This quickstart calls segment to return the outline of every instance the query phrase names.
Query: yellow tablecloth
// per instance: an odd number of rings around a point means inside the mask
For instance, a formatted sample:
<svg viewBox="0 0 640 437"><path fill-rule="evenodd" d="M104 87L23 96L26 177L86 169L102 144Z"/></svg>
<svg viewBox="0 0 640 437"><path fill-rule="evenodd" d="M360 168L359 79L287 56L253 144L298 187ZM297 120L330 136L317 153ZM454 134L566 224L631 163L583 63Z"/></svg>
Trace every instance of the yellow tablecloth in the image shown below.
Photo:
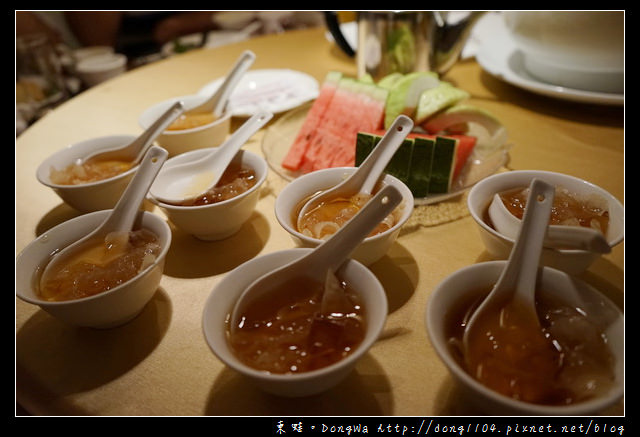
<svg viewBox="0 0 640 437"><path fill-rule="evenodd" d="M161 286L143 313L129 324L112 330L78 329L64 325L38 308L16 298L16 400L32 414L61 415L308 415L420 416L473 414L429 342L423 319L428 297L439 282L459 268L489 259L461 196L433 207L420 207L387 256L370 267L388 290L389 316L383 335L346 380L322 395L299 399L282 399L261 392L235 372L225 367L208 349L201 330L202 307L211 290L229 270L260 254L293 247L293 243L276 221L273 212L275 197L286 182L272 171L255 213L237 235L220 242L202 242L175 230ZM144 109L161 100L195 92L215 78L224 76L241 51L250 47L258 56L253 68L287 68L308 73L321 82L327 72L334 69L355 77L355 64L326 39L324 29L318 28L262 37L212 50L197 50L141 67L93 88L69 100L25 131L16 141L16 255L39 234L79 213L62 203L53 192L36 181L35 168L51 153L69 144L92 137L117 133L140 134L137 118ZM493 112L507 126L512 147L507 169L539 169L561 172L584 178L606 189L624 203L624 107L581 104L548 98L511 86L484 72L473 59L459 62L444 78L471 93L470 102ZM624 243L620 245L592 265L582 278L624 307ZM248 149L261 153L262 131L247 144ZM614 415L625 414L622 401L604 413Z"/></svg>

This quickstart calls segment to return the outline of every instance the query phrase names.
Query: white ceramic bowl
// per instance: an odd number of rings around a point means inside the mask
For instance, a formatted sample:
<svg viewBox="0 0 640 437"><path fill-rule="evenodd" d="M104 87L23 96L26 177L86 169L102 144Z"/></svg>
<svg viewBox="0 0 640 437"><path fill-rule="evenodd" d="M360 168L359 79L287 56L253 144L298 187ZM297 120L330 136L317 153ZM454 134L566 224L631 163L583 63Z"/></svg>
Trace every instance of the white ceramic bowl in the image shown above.
<svg viewBox="0 0 640 437"><path fill-rule="evenodd" d="M227 319L238 298L248 285L260 276L309 252L310 248L296 248L266 254L248 261L228 273L212 291L205 304L203 315L203 330L206 341L214 354L229 367L247 377L263 390L280 396L293 397L308 396L325 391L336 385L350 373L358 361L370 348L378 338L386 320L388 306L384 288L373 273L362 264L350 259L346 262L340 274L343 279L353 286L363 299L363 304L367 312L367 333L361 344L348 356L342 360L324 368L299 374L274 374L256 370L242 363L234 354L227 341Z"/></svg>
<svg viewBox="0 0 640 437"><path fill-rule="evenodd" d="M189 129L177 130L170 131L166 130L156 138L156 142L167 150L170 156L176 156L183 153L197 149L216 147L223 143L230 132L231 118L232 114L231 111L226 111L220 118L209 124ZM145 130L150 126L172 105L178 101L183 101L185 112L201 103L209 96L189 95L169 99L156 104L150 107L141 114L138 121L140 126Z"/></svg>
<svg viewBox="0 0 640 437"><path fill-rule="evenodd" d="M240 150L234 160L252 168L256 174L257 182L252 188L238 196L228 200L207 205L197 206L179 206L167 204L156 199L149 195L149 199L161 209L175 226L201 240L219 240L227 238L239 231L241 227L251 216L259 199L261 188L268 174L268 165L262 157L252 152L245 150ZM172 158L165 162L161 170L202 157L213 150L212 148L191 151ZM153 186L149 192L153 192Z"/></svg>
<svg viewBox="0 0 640 437"><path fill-rule="evenodd" d="M610 215L608 232L605 237L611 247L620 243L624 236L624 208L618 200L605 190L591 183L572 176L554 172L530 170L521 170L495 174L479 182L470 190L467 202L470 213L478 226L480 236L489 254L493 257L499 259L507 259L513 246L514 240L506 237L495 230L486 220L486 213L495 193L520 187L524 188L529 186L532 178L538 178L557 186L562 186L579 195L595 193L607 201ZM596 253L580 250L572 250L543 248L541 259L542 264L574 274L579 274L585 271L600 255Z"/></svg>
<svg viewBox="0 0 640 437"><path fill-rule="evenodd" d="M51 182L50 176L51 168L61 170L74 163L79 158L83 158L96 151L105 150L118 146L123 146L136 139L136 136L128 135L110 135L90 139L73 144L56 152L41 163L36 172L37 179L43 184L51 188L63 201L79 211L84 213L94 211L113 208L119 199L137 170L138 166L133 167L127 171L108 179L79 185L61 185Z"/></svg>
<svg viewBox="0 0 640 437"><path fill-rule="evenodd" d="M71 325L96 328L109 328L119 326L129 321L139 314L156 292L162 277L166 255L171 243L171 232L167 222L157 215L147 212L142 215L141 226L157 234L162 250L154 263L130 281L103 293L85 298L67 301L51 302L39 298L34 286L39 274L54 250L69 245L90 232L103 222L111 211L103 210L82 215L64 222L42 234L27 246L16 259L16 295L22 300L38 306L55 317Z"/></svg>
<svg viewBox="0 0 640 437"><path fill-rule="evenodd" d="M623 11L505 11L503 14L506 26L514 42L523 53L525 68L533 75L542 80L555 85L573 88L610 93L624 93L624 25L625 17Z"/></svg>
<svg viewBox="0 0 640 437"><path fill-rule="evenodd" d="M571 416L591 415L601 411L619 401L624 394L624 316L616 306L602 294L587 284L564 272L547 267L541 268L539 278L539 296L555 297L565 304L579 306L585 310L590 321L600 324L608 339L608 344L615 359L614 369L615 379L611 388L600 396L584 402L560 406L551 406L539 405L516 400L491 390L472 377L460 364L458 356L454 355L448 333L447 325L451 323L451 312L460 309L460 305L486 293L495 282L506 265L506 261L492 261L472 265L456 271L439 284L430 296L426 309L425 320L427 332L437 353L461 388L466 399L485 414L500 415L554 415Z"/></svg>
<svg viewBox="0 0 640 437"><path fill-rule="evenodd" d="M127 58L125 55L116 53L104 53L88 56L80 59L76 65L76 74L79 76L86 86L90 87L96 85L126 72L127 66Z"/></svg>
<svg viewBox="0 0 640 437"><path fill-rule="evenodd" d="M317 247L323 240L307 236L298 231L293 219L295 210L299 207L300 203L315 193L335 186L355 171L356 167L341 167L320 170L309 173L297 178L291 182L281 191L276 200L275 207L275 214L279 223L290 235L296 244L303 247ZM398 179L390 175L385 175L382 183L392 185L399 189L404 199L401 205L402 212L398 221L391 229L374 236L365 238L363 242L355 249L351 257L366 265L370 265L382 257L396 240L402 227L412 214L414 206L413 196L409 188Z"/></svg>

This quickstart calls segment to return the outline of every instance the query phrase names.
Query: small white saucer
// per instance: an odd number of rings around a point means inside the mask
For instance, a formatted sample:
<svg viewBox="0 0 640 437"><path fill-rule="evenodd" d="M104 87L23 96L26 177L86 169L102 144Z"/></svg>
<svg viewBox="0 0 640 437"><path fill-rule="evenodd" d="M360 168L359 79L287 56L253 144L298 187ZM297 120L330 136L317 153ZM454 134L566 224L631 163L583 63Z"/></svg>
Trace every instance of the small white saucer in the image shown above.
<svg viewBox="0 0 640 437"><path fill-rule="evenodd" d="M624 105L624 94L619 94L591 91L565 87L540 81L526 70L524 63L524 54L517 48L503 24L495 27L490 35L485 35L477 54L476 59L483 69L495 76L511 84L538 94L571 101L609 105Z"/></svg>
<svg viewBox="0 0 640 437"><path fill-rule="evenodd" d="M259 109L267 110L273 113L280 113L294 108L317 97L319 93L319 85L316 79L302 72L286 69L263 69L261 70L250 70L244 75L231 95L229 105L234 116L247 117L251 116ZM198 91L200 95L213 93L221 84L224 78L219 78L209 83Z"/></svg>

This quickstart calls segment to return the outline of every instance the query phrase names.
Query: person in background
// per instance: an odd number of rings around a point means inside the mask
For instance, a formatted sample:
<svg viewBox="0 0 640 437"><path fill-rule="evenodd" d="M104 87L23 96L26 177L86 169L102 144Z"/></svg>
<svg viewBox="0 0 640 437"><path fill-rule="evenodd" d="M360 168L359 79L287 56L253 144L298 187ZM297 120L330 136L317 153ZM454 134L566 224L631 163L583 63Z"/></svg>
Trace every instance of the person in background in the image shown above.
<svg viewBox="0 0 640 437"><path fill-rule="evenodd" d="M260 22L259 33L274 33L296 28L323 25L322 12L314 11L121 11L89 11L16 11L16 35L25 33L46 32L53 44L62 43L73 49L83 47L104 45L113 47L115 51L133 59L161 52L163 45L182 36L199 33L206 33L213 30L241 30L235 26L239 20L247 25L251 22Z"/></svg>
<svg viewBox="0 0 640 437"><path fill-rule="evenodd" d="M216 28L212 18L213 11L192 11L188 12L170 11L66 11L65 16L68 25L83 46L100 45L108 45L113 47L118 53L122 53L131 58L146 56L160 51L163 44L180 36L195 33L207 32Z"/></svg>
<svg viewBox="0 0 640 437"><path fill-rule="evenodd" d="M66 44L76 48L79 44L67 26L64 18L61 13L51 12L42 13L34 11L16 11L15 16L15 23L16 37L27 35L40 34L44 34L54 44Z"/></svg>

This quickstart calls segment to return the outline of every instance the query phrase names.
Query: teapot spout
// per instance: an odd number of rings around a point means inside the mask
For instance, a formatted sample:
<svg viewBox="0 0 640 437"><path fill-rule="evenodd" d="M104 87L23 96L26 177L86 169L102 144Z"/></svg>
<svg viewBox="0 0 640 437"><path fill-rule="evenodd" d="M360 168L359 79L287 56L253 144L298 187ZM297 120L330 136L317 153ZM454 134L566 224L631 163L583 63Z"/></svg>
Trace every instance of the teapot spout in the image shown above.
<svg viewBox="0 0 640 437"><path fill-rule="evenodd" d="M441 75L447 72L458 60L475 24L487 11L471 11L463 18L455 22L447 22L446 12L439 12L434 12L436 24L431 63L437 73Z"/></svg>

